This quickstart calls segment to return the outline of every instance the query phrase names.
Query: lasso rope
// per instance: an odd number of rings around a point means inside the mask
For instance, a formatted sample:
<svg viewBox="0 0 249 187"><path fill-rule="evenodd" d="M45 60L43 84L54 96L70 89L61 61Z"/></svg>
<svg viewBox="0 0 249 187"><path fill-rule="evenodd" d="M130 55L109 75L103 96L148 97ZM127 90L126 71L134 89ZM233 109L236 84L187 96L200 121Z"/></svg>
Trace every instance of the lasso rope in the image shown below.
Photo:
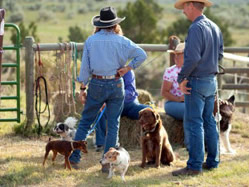
<svg viewBox="0 0 249 187"><path fill-rule="evenodd" d="M42 128L41 121L40 117L42 113L44 113L47 109L48 111L48 119L45 125L46 128L50 120L50 111L48 99L48 93L47 84L46 80L42 74L42 69L43 65L40 56L40 51L39 44L37 44L38 62L37 59L37 55L35 56L36 68L37 71L35 72L38 74L37 78L35 82L36 87L35 88L35 94L36 98L35 103L35 108L38 124L38 135L40 135ZM43 81L46 100L46 104L43 110L41 110L41 103L42 99L41 88L41 80ZM38 106L39 104L39 108Z"/></svg>

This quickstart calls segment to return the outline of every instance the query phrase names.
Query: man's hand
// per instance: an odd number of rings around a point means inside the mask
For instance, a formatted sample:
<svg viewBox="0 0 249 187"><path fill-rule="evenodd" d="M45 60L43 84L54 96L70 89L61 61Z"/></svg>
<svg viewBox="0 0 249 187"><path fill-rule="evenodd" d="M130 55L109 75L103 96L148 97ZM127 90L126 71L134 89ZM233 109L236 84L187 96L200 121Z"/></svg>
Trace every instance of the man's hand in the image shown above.
<svg viewBox="0 0 249 187"><path fill-rule="evenodd" d="M186 86L188 82L189 81L185 79L185 80L182 81L179 86L181 91L185 94L187 94L187 95L192 93L188 92L193 88L190 88Z"/></svg>

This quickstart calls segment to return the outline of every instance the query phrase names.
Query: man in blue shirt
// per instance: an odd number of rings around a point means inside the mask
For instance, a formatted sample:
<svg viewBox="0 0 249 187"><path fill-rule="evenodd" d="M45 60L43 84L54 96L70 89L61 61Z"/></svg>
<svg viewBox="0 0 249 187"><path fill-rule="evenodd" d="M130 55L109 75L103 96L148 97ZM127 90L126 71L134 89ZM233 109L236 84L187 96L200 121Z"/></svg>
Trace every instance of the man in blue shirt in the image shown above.
<svg viewBox="0 0 249 187"><path fill-rule="evenodd" d="M182 175L197 175L202 173L202 168L207 169L217 168L219 163L219 136L215 120L213 114L215 96L217 89L217 85L215 76L218 72L218 61L222 59L223 55L223 40L221 32L217 25L203 15L203 10L205 6L207 7L213 4L207 0L178 0L175 4L175 8L182 9L187 18L193 22L189 28L187 37L185 41L184 59L184 63L177 80L180 86L181 91L185 94L185 99L184 128L185 138L187 142L187 148L189 152L189 158L187 162L187 167L173 172L171 173L175 176ZM204 134L205 136L205 143L207 150L207 158L205 163L203 163L205 151L204 144Z"/></svg>
<svg viewBox="0 0 249 187"><path fill-rule="evenodd" d="M139 111L145 108L150 107L149 105L140 104L137 98L138 94L136 90L135 75L133 70L129 71L123 76L125 89L125 94L124 107L121 116L125 116L129 118L134 120L138 120L139 116ZM100 119L99 123L96 128L96 147L97 145L96 151L101 151L101 150L103 147L105 141L106 127L106 122L105 115Z"/></svg>

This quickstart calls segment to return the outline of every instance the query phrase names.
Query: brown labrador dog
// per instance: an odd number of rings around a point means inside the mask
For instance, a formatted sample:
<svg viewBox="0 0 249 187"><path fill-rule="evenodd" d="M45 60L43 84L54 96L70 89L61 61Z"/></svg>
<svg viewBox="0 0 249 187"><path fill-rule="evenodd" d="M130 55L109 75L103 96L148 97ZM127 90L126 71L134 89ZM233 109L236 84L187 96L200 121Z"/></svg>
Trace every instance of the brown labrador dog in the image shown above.
<svg viewBox="0 0 249 187"><path fill-rule="evenodd" d="M139 112L139 123L141 126L142 134L141 138L142 150L142 160L141 167L144 168L146 164L146 160L148 165L153 164L155 164L155 167L160 168L160 162L165 165L170 165L170 163L174 161L175 157L170 142L169 142L167 133L162 123L162 121L159 114L154 110L150 108L145 108Z"/></svg>

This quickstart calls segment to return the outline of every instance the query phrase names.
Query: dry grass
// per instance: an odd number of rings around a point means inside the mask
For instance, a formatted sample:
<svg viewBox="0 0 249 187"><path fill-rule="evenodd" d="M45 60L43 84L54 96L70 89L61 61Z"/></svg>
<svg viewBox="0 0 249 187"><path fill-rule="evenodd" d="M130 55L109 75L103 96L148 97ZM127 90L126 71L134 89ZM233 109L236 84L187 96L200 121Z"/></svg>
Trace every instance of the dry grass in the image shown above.
<svg viewBox="0 0 249 187"><path fill-rule="evenodd" d="M101 153L96 153L92 145L89 143L89 153L83 155L82 162L80 163L81 169L69 171L63 168L63 156L58 156L53 166L51 160L51 154L47 160L45 168L41 167L45 150L45 146L48 138L44 136L40 138L25 138L13 135L10 126L0 126L0 182L0 186L25 186L29 185L34 186L89 186L93 187L102 186L249 186L249 175L248 171L249 165L249 140L249 116L237 112L234 121L235 127L231 134L232 147L237 151L237 155L221 155L221 163L219 168L215 170L206 172L202 176L190 177L173 177L170 173L174 170L185 166L188 156L185 149L175 147L174 150L179 157L172 167L162 166L160 169L150 168L143 169L139 167L141 160L141 149L128 150L131 156L131 163L126 176L126 184L123 183L119 175L110 180L106 179L107 175L100 172L100 168L99 160L101 157Z"/></svg>

